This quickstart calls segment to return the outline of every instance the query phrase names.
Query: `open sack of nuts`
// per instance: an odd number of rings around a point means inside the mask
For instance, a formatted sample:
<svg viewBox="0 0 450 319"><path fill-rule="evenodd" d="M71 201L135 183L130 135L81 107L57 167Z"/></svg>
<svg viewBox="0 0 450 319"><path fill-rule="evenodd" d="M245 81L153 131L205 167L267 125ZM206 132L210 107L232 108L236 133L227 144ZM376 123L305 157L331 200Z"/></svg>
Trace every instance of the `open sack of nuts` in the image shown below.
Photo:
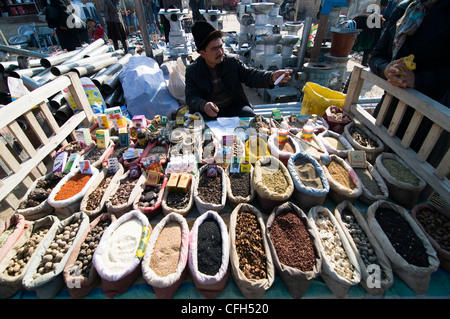
<svg viewBox="0 0 450 319"><path fill-rule="evenodd" d="M92 174L82 173L79 168L63 177L51 192L48 198L49 205L53 207L58 218L63 219L69 217L74 213L79 211L81 200L99 173L98 169L91 166Z"/></svg>
<svg viewBox="0 0 450 319"><path fill-rule="evenodd" d="M227 227L221 216L216 211L207 211L196 219L191 229L189 236L189 254L188 265L193 282L201 294L207 298L215 298L223 291L229 277L229 252L230 248Z"/></svg>
<svg viewBox="0 0 450 319"><path fill-rule="evenodd" d="M53 207L49 205L48 200L47 200L50 194L53 189L66 174L61 172L52 172L35 180L24 196L20 200L20 204L16 212L17 213L22 215L28 220L36 220L53 213L54 209Z"/></svg>
<svg viewBox="0 0 450 319"><path fill-rule="evenodd" d="M294 187L292 179L285 165L274 156L265 156L258 160L255 164L253 176L253 181L256 197L263 213L270 214L273 208L283 203L289 199L293 193Z"/></svg>
<svg viewBox="0 0 450 319"><path fill-rule="evenodd" d="M80 206L80 211L84 211L89 217L96 216L101 213L105 211L106 207L106 202L109 196L114 189L114 186L122 176L124 172L123 164L119 164L119 169L115 172L110 171L107 166L102 169L99 173L94 179L92 183L87 190L81 201Z"/></svg>
<svg viewBox="0 0 450 319"><path fill-rule="evenodd" d="M146 246L152 230L147 218L144 214L137 210L133 210L122 215L109 226L103 234L93 256L93 264L97 272L101 278L101 283L103 292L107 297L112 298L125 292L129 289L141 271L140 263L145 253Z"/></svg>
<svg viewBox="0 0 450 319"><path fill-rule="evenodd" d="M14 214L8 218L5 222L0 224L0 262L11 248L28 228L29 228L31 223L25 219L22 215L18 214Z"/></svg>
<svg viewBox="0 0 450 319"><path fill-rule="evenodd" d="M92 262L93 255L97 247L104 232L111 223L116 220L116 217L111 214L105 213L98 216L91 222L89 226L84 232L71 253L64 269L63 276L70 295L72 299L84 298L86 296L100 283L100 278Z"/></svg>
<svg viewBox="0 0 450 319"><path fill-rule="evenodd" d="M271 286L275 278L275 268L270 249L265 233L266 228L264 222L261 212L252 205L245 203L240 203L232 212L230 216L229 228L230 250L230 264L233 277L244 297L253 299L262 298L265 293Z"/></svg>
<svg viewBox="0 0 450 319"><path fill-rule="evenodd" d="M418 205L417 205L412 209L410 213L413 218L425 233L436 252L440 262L440 267L450 273L450 212L446 211L442 208L430 203L423 203Z"/></svg>
<svg viewBox="0 0 450 319"><path fill-rule="evenodd" d="M29 227L23 233L0 262L0 299L8 298L13 296L23 288L22 281L25 274L30 266L30 261L33 256L38 250L44 239L49 233L51 234L55 232L60 222L56 216L46 216L31 223Z"/></svg>
<svg viewBox="0 0 450 319"><path fill-rule="evenodd" d="M274 209L267 220L266 233L267 239L276 269L286 287L293 298L301 298L308 289L313 279L317 277L320 273L322 265L322 259L318 242L319 239L315 237L312 227L311 222L300 208L291 202L287 202Z"/></svg>
<svg viewBox="0 0 450 319"><path fill-rule="evenodd" d="M359 264L361 272L361 284L368 293L372 295L383 295L393 284L394 278L391 264L382 247L378 242L369 227L364 217L355 206L348 201L343 201L334 209L334 215L347 238L354 252Z"/></svg>
<svg viewBox="0 0 450 319"><path fill-rule="evenodd" d="M65 219L60 221L57 228L52 228L51 230L43 240L41 245L36 253L31 259L29 268L24 277L22 283L24 288L31 291L35 291L37 296L42 299L47 299L55 297L59 291L64 285L63 271L69 257L76 244L81 238L84 232L89 226L89 218L84 212L78 212Z"/></svg>
<svg viewBox="0 0 450 319"><path fill-rule="evenodd" d="M315 237L320 239L319 243L320 251L322 258L322 264L321 277L334 295L339 298L345 297L350 287L357 285L361 279L361 274L358 262L354 252L337 220L327 208L323 206L315 206L308 211L308 216L314 223L313 228Z"/></svg>
<svg viewBox="0 0 450 319"><path fill-rule="evenodd" d="M143 277L148 284L151 285L158 299L172 299L181 284L185 279L188 269L187 265L188 261L189 243L189 228L186 220L182 215L175 213L170 213L163 218L154 228L148 242L141 266Z"/></svg>
<svg viewBox="0 0 450 319"><path fill-rule="evenodd" d="M415 292L419 294L423 294L427 292L431 274L439 268L439 260L435 251L427 237L405 208L387 201L381 200L370 205L367 212L367 220L369 226L377 240L383 248L387 256L391 262L393 271Z"/></svg>
<svg viewBox="0 0 450 319"><path fill-rule="evenodd" d="M199 168L198 173L195 177L195 185L193 197L198 211L202 214L210 210L220 212L225 207L227 196L227 181L224 169L217 165L213 166L216 171L215 176L210 175L209 165L206 164Z"/></svg>

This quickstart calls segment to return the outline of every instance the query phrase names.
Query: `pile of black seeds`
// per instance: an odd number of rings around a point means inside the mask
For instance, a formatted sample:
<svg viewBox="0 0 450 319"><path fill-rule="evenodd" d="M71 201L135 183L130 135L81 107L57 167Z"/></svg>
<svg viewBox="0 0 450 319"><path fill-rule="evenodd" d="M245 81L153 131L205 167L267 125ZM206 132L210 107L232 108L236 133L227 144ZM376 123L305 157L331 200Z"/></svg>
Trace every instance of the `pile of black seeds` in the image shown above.
<svg viewBox="0 0 450 319"><path fill-rule="evenodd" d="M217 221L213 218L207 218L199 225L198 230L198 249L197 253L198 269L201 273L208 275L215 275L219 271L222 261L222 239L219 225Z"/></svg>
<svg viewBox="0 0 450 319"><path fill-rule="evenodd" d="M251 191L250 186L251 179L250 181L250 173L233 173L229 175L231 191L234 196L240 196L245 198L249 196L250 196Z"/></svg>

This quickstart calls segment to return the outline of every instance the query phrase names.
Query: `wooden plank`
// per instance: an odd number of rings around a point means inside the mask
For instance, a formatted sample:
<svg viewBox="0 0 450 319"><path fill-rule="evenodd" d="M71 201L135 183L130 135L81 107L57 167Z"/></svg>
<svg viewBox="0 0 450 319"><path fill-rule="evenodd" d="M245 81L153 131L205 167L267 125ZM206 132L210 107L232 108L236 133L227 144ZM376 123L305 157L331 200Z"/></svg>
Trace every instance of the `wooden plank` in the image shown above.
<svg viewBox="0 0 450 319"><path fill-rule="evenodd" d="M4 200L7 202L10 207L17 208L19 206L20 202L14 194L8 194L5 198ZM4 184L0 179L0 190Z"/></svg>
<svg viewBox="0 0 450 319"><path fill-rule="evenodd" d="M5 126L19 117L28 111L48 97L66 88L70 85L70 78L63 76L61 76L39 88L20 98L8 104L4 107L0 109L0 128Z"/></svg>
<svg viewBox="0 0 450 319"><path fill-rule="evenodd" d="M393 116L389 125L388 131L387 131L389 135L394 136L402 120L407 107L407 106L403 101L399 101Z"/></svg>
<svg viewBox="0 0 450 319"><path fill-rule="evenodd" d="M392 101L393 97L390 93L386 92L385 96L378 112L375 124L378 126L381 126L385 118L387 112Z"/></svg>
<svg viewBox="0 0 450 319"><path fill-rule="evenodd" d="M58 133L60 128L53 115L49 109L46 102L41 102L39 106L42 114L44 118L45 118L53 133Z"/></svg>
<svg viewBox="0 0 450 319"><path fill-rule="evenodd" d="M344 103L343 110L347 112L349 111L352 104L357 103L364 81L361 77L362 67L356 66L355 66L352 72L352 74L350 80L349 85Z"/></svg>
<svg viewBox="0 0 450 319"><path fill-rule="evenodd" d="M21 163L19 163L15 157L6 146L2 143L0 143L0 157L3 161L4 163L14 174L18 172L22 169ZM23 179L23 184L24 182L25 186L30 187L33 181L32 181L30 177L27 177L28 174L26 174ZM11 175L9 176L13 176L15 175Z"/></svg>
<svg viewBox="0 0 450 319"><path fill-rule="evenodd" d="M71 117L61 128L60 133L51 137L48 143L39 149L36 154L33 158L27 161L22 164L22 169L17 172L13 175L9 176L4 179L4 186L0 188L0 200L3 200L9 193L13 191L16 186L27 176L36 165L36 164L40 162L60 144L72 131L76 129L79 124L83 122L86 118L84 112L80 112Z"/></svg>
<svg viewBox="0 0 450 319"><path fill-rule="evenodd" d="M24 116L28 122L29 125L32 130L36 135L42 144L44 144L48 143L48 139L46 135L41 126L34 115L32 109L24 114Z"/></svg>
<svg viewBox="0 0 450 319"><path fill-rule="evenodd" d="M375 120L372 115L365 110L362 106L356 105L352 105L351 112L376 135L401 158L423 179L438 193L444 198L450 198L450 182L448 178L443 179L440 177L446 170L448 175L449 170L448 166L441 168L440 175L435 174L435 169L427 162L422 163L417 160L416 154L412 149L403 147L399 138L389 135L386 128L382 126L377 126L373 125ZM447 152L445 156L448 165L450 158L449 152Z"/></svg>
<svg viewBox="0 0 450 319"><path fill-rule="evenodd" d="M425 162L435 145L441 135L443 131L443 129L439 126L437 124L433 124L424 141L417 155L417 159L421 162Z"/></svg>
<svg viewBox="0 0 450 319"><path fill-rule="evenodd" d="M450 109L420 92L409 88L405 89L393 86L388 82L369 71L363 70L361 77L373 84L390 93L397 98L421 113L426 115L426 117L443 128L447 131L450 131Z"/></svg>
<svg viewBox="0 0 450 319"><path fill-rule="evenodd" d="M15 137L17 140L29 157L33 157L36 153L36 150L30 141L27 136L20 127L17 122L12 122L8 127L8 128ZM38 171L39 170L40 174L45 174L46 172L46 168L44 164L40 162L37 166ZM36 179L40 176L35 176Z"/></svg>
<svg viewBox="0 0 450 319"><path fill-rule="evenodd" d="M442 179L448 178L448 177L450 174L450 150L449 148L446 152L446 153L441 161L437 167L435 171L435 174ZM446 198L447 200L449 199L447 198Z"/></svg>
<svg viewBox="0 0 450 319"><path fill-rule="evenodd" d="M401 142L402 146L406 148L409 147L414 137L423 118L423 114L417 111L415 111L411 120L403 137Z"/></svg>

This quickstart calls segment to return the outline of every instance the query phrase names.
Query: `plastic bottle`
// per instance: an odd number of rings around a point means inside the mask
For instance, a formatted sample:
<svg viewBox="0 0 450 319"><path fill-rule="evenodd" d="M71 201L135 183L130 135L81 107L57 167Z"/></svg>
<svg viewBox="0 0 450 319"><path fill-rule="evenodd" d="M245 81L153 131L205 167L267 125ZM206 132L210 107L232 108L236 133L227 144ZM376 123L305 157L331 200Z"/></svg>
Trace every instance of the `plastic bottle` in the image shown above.
<svg viewBox="0 0 450 319"><path fill-rule="evenodd" d="M308 119L307 123L303 126L301 136L301 138L307 142L311 142L313 138L314 131L314 127L313 123L311 119Z"/></svg>

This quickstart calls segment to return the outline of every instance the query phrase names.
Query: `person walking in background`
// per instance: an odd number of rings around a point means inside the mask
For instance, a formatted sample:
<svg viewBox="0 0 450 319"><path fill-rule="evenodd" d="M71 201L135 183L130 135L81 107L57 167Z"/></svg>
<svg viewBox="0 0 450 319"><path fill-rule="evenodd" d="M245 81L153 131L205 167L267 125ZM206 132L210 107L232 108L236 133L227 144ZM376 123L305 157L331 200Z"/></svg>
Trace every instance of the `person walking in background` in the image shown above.
<svg viewBox="0 0 450 319"><path fill-rule="evenodd" d="M75 50L83 45L83 43L87 43L89 40L86 24L75 14L73 5L70 0L50 0L50 3L46 7L46 20L49 28L54 28L61 48L70 51ZM73 20L77 17L77 21Z"/></svg>
<svg viewBox="0 0 450 319"><path fill-rule="evenodd" d="M120 0L105 0L105 19L107 28L107 32L108 38L112 40L115 51L119 49L119 41L121 42L124 52L128 53L127 35L121 13Z"/></svg>

